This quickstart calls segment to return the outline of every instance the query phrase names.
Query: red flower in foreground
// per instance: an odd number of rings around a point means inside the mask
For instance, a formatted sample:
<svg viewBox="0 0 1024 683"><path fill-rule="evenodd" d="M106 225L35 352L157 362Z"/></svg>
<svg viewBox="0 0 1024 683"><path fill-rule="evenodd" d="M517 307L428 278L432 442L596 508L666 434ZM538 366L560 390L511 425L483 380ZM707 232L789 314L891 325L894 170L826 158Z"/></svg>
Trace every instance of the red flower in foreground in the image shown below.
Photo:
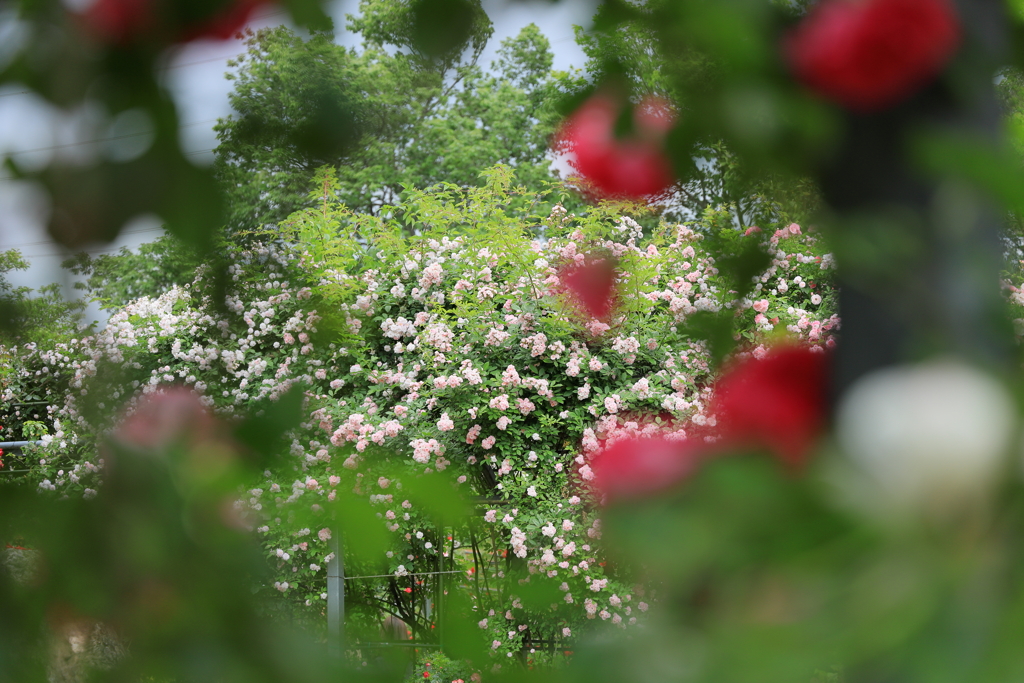
<svg viewBox="0 0 1024 683"><path fill-rule="evenodd" d="M910 96L938 74L949 60L960 42L960 27L955 13L947 0L825 0L815 6L787 40L785 50L792 69L800 80L821 95L853 110L866 112L884 109Z"/></svg>
<svg viewBox="0 0 1024 683"><path fill-rule="evenodd" d="M571 164L597 193L605 196L632 199L640 199L663 193L674 181L671 165L662 148L663 137L674 121L667 103L650 97L634 109L634 135L620 139L615 137L614 128L624 105L607 94L598 94L588 100L564 122L556 146L576 155Z"/></svg>
<svg viewBox="0 0 1024 683"><path fill-rule="evenodd" d="M141 398L135 411L122 422L113 436L124 446L145 451L162 451L184 442L194 444L212 438L218 430L218 422L201 402L199 396L186 387L176 386L158 390Z"/></svg>
<svg viewBox="0 0 1024 683"><path fill-rule="evenodd" d="M609 258L604 259L590 258L582 264L571 264L560 273L560 280L585 314L600 320L608 319L614 309L617 298L615 283L617 275L616 262Z"/></svg>
<svg viewBox="0 0 1024 683"><path fill-rule="evenodd" d="M105 41L116 43L125 43L150 30L155 18L152 0L96 0L82 15L88 28Z"/></svg>
<svg viewBox="0 0 1024 683"><path fill-rule="evenodd" d="M716 416L724 445L750 445L770 448L782 461L796 466L803 462L824 428L825 416L827 361L825 354L803 346L789 346L772 350L761 360L750 358L735 365L717 381L711 410Z"/></svg>
<svg viewBox="0 0 1024 683"><path fill-rule="evenodd" d="M107 43L124 44L152 38L155 31L165 29L168 21L174 21L174 3L166 0L95 0L81 15L88 29ZM198 38L229 39L243 28L256 8L268 2L268 0L229 0L221 4L222 8L213 12L202 21L194 22L182 22L172 34L176 42L187 42Z"/></svg>
<svg viewBox="0 0 1024 683"><path fill-rule="evenodd" d="M699 462L703 449L701 440L670 440L663 437L627 438L616 441L602 451L592 460L591 467L594 475L593 484L610 502L626 499L635 499L670 488L691 473Z"/></svg>
<svg viewBox="0 0 1024 683"><path fill-rule="evenodd" d="M187 28L180 37L180 42L185 42L200 38L223 40L229 40L242 30L249 21L252 13L262 5L267 4L268 0L235 0L229 3L219 12L200 25Z"/></svg>

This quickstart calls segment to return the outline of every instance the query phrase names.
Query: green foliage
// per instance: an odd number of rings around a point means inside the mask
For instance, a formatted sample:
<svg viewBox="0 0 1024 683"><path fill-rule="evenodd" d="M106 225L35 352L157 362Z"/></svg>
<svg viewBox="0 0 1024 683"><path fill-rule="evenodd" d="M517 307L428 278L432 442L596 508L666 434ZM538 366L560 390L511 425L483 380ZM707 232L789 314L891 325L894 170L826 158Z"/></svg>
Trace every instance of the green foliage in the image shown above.
<svg viewBox="0 0 1024 683"><path fill-rule="evenodd" d="M436 69L442 73L457 67L464 58L464 53L469 53L469 63L475 63L493 32L491 21L482 8L478 0L360 0L359 16L349 16L349 30L361 35L368 45L379 50L389 46L411 56L421 66Z"/></svg>

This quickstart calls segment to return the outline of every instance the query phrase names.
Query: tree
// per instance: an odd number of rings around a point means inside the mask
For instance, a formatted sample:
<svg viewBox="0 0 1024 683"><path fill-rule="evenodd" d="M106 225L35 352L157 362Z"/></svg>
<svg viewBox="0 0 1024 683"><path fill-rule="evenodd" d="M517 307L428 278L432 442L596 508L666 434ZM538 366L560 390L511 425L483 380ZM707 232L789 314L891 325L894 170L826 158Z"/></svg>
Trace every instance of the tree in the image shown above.
<svg viewBox="0 0 1024 683"><path fill-rule="evenodd" d="M123 246L116 254L105 254L91 256L83 252L63 262L62 266L77 275L86 277L85 282L75 282L75 288L84 291L104 309L111 310L124 307L127 303L145 296L155 297L177 285L182 286L192 281L196 268L202 260L200 252L189 245L169 235L165 235L154 241L140 245L135 252Z"/></svg>
<svg viewBox="0 0 1024 683"><path fill-rule="evenodd" d="M59 285L55 283L44 286L33 296L33 289L26 287L15 287L8 281L6 274L13 270L25 270L30 266L17 249L0 252L0 347L26 343L30 341L45 345L61 340L65 340L80 332L84 302L65 300Z"/></svg>
<svg viewBox="0 0 1024 683"><path fill-rule="evenodd" d="M306 41L282 27L249 34L248 53L231 64L237 68L231 102L237 114L219 123L216 169L228 193L230 230L237 231L277 223L306 204L306 192L315 169L325 164L339 167L340 199L353 210L375 213L383 206L395 204L405 188L422 188L444 181L467 187L480 184L478 171L500 161L514 166L521 181L535 186L549 178L548 136L554 129L555 114L549 105L554 85L549 75L552 59L549 43L535 26L526 27L517 37L504 42L490 73L485 73L476 63L493 29L479 5L471 3L465 40L455 46L423 46L417 3L363 0L360 17L350 17L349 28L364 38L362 50L349 50L334 44L329 33L315 33Z"/></svg>

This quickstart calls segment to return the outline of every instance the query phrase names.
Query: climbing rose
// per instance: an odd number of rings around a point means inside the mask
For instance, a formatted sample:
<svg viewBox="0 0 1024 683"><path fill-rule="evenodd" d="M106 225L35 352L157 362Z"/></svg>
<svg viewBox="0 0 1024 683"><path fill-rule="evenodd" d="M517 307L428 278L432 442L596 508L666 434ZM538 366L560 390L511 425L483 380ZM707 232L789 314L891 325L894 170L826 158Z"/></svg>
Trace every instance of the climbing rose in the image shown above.
<svg viewBox="0 0 1024 683"><path fill-rule="evenodd" d="M634 133L624 138L617 138L613 129L624 104L609 94L599 93L588 100L565 121L556 142L556 147L574 154L575 158L571 164L599 195L632 199L639 199L662 193L674 182L671 165L662 148L662 141L667 130L672 124L672 115L667 104L660 100L649 98L634 109Z"/></svg>
<svg viewBox="0 0 1024 683"><path fill-rule="evenodd" d="M954 11L947 0L825 0L816 5L788 37L784 49L792 70L803 83L822 96L855 111L868 112L884 109L907 98L935 77L949 60L960 42L960 27Z"/></svg>
<svg viewBox="0 0 1024 683"><path fill-rule="evenodd" d="M717 382L712 407L725 446L752 446L769 448L785 463L797 466L804 461L824 428L825 414L827 357L821 350L802 346L788 346L772 349L761 359L749 358L730 368Z"/></svg>

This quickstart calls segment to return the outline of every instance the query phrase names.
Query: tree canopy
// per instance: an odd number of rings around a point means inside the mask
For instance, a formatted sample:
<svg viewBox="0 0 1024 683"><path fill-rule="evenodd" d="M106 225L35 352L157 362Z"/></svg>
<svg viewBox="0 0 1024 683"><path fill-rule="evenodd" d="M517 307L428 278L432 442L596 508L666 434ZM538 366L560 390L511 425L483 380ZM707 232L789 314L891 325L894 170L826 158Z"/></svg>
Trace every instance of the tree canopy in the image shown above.
<svg viewBox="0 0 1024 683"><path fill-rule="evenodd" d="M231 63L237 72L228 75L236 84L229 98L236 114L218 123L217 173L227 191L229 229L235 231L278 222L305 205L307 189L316 167L337 166L341 186L339 198L353 210L375 213L384 205L394 205L405 188L423 188L443 181L466 187L480 185L479 170L500 162L514 166L522 183L535 186L551 177L547 143L557 117L551 106L554 82L551 76L552 55L549 42L533 24L504 42L488 72L477 63L493 28L477 3L463 44L431 51L421 46L422 21L416 21L417 4L363 0L358 17L349 17L349 29L363 37L361 49L348 49L335 44L331 33L319 32L305 39L282 27L249 33L247 53Z"/></svg>

